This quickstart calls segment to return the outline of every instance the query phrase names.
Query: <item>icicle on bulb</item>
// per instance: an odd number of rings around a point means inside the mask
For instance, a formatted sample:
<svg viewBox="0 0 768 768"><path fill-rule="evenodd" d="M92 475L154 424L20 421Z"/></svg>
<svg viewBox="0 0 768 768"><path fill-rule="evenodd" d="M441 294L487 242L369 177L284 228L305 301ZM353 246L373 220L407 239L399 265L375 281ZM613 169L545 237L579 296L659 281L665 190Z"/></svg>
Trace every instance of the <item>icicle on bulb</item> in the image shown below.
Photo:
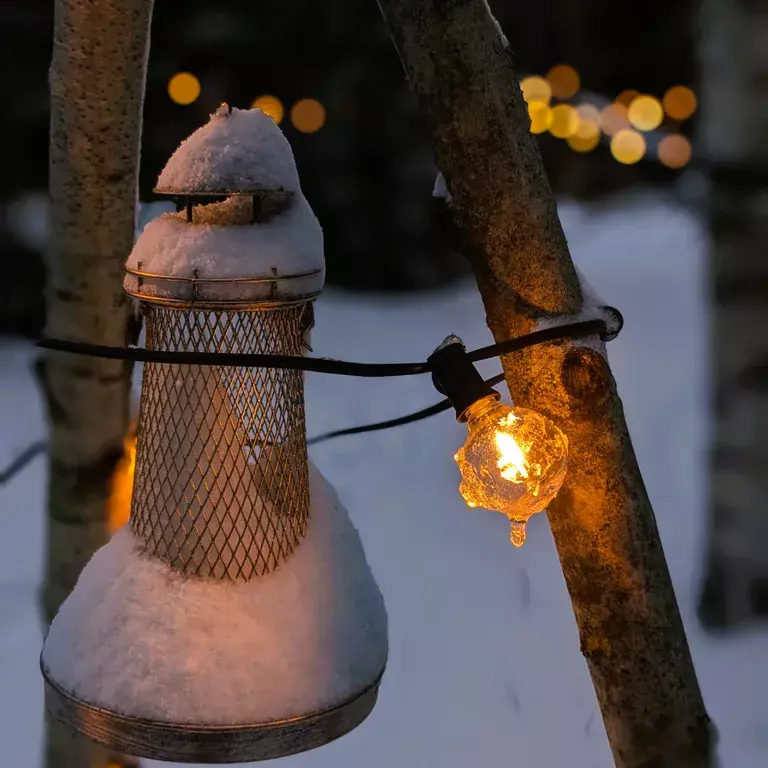
<svg viewBox="0 0 768 768"><path fill-rule="evenodd" d="M469 431L465 444L454 456L462 476L459 491L469 507L481 507L505 514L511 522L511 543L518 547L523 545L526 535L526 523L533 514L544 510L557 494L563 482L567 468L567 437L553 422L535 411L500 403L497 396L489 395L472 404L464 414Z"/></svg>

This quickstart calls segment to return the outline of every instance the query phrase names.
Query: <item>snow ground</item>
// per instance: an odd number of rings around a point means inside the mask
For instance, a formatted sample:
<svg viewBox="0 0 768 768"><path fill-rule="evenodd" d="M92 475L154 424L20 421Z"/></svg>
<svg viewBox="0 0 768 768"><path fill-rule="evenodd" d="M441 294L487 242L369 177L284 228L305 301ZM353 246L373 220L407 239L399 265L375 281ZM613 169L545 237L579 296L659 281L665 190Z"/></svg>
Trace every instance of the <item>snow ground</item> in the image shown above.
<svg viewBox="0 0 768 768"><path fill-rule="evenodd" d="M385 597L390 621L390 661L377 708L363 726L334 744L280 762L286 768L390 767L495 768L512 763L530 768L610 768L612 763L545 516L534 517L524 549L511 548L503 516L465 508L457 492L458 472L451 457L466 431L445 413L430 420L381 433L339 439L310 449L314 460L338 490L363 539L370 564ZM724 639L707 637L698 626L694 611L704 533L705 379L704 234L695 217L663 199L639 195L600 209L564 204L560 212L577 263L598 292L625 313L625 330L608 348L639 458L656 512L708 709L719 729L722 768L764 768L768 763L768 636L755 633ZM37 668L42 636L35 605L42 560L44 464L39 459L0 492L0 740L8 767L38 768L41 753L42 685ZM458 333L470 347L490 343L479 298L471 281L433 294L403 299L363 297L327 290L319 302L313 354L371 361L423 360L449 332ZM428 377L376 380L310 375L307 380L308 434L399 415L437 400ZM0 467L44 431L43 418L29 366L34 353L28 343L5 340L0 347Z"/></svg>

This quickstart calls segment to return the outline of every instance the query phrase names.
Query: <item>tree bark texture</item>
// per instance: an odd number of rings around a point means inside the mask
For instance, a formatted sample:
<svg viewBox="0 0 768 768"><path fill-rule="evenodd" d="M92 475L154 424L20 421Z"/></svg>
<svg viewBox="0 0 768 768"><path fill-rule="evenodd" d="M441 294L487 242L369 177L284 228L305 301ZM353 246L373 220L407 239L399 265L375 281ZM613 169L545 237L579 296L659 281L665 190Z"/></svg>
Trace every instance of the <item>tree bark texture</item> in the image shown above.
<svg viewBox="0 0 768 768"><path fill-rule="evenodd" d="M603 351L594 339L590 344L559 343L534 347L502 360L512 400L546 414L566 432L570 443L569 472L559 496L549 508L549 519L576 617L583 652L590 670L617 768L703 768L713 765L713 732L701 696L653 513L626 428L622 405ZM483 0L378 0L414 91L433 120L436 160L449 188L454 221L475 272L492 332L497 342L532 330L537 320L578 313L582 302L580 285L570 256L516 77L512 59Z"/></svg>
<svg viewBox="0 0 768 768"><path fill-rule="evenodd" d="M134 340L131 307L122 289L123 267L134 241L142 109L148 55L152 0L56 0L52 62L49 75L51 110L49 170L50 200L50 229L47 262L47 336L120 346ZM50 452L46 570L42 600L45 619L49 623L93 553L109 536L108 501L113 473L122 456L129 425L130 367L123 362L49 353L37 365L50 428ZM46 756L48 768L91 768L129 764L53 722L48 723Z"/></svg>
<svg viewBox="0 0 768 768"><path fill-rule="evenodd" d="M766 255L768 231L768 0L706 0L702 5L700 46L702 106L700 120L700 139L704 157L712 161L708 209L710 233L709 287L712 311L711 368L714 391L715 430L710 473L710 526L707 565L700 605L700 618L711 630L732 627L768 617L768 439L768 259Z"/></svg>

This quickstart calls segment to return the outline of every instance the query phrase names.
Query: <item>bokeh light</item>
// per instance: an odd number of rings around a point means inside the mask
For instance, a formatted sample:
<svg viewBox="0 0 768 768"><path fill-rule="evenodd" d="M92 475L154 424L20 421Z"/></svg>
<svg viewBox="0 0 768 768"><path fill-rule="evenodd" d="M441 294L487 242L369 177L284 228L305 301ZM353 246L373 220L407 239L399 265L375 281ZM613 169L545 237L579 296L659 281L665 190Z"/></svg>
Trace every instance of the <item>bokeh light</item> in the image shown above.
<svg viewBox="0 0 768 768"><path fill-rule="evenodd" d="M610 147L613 157L619 162L627 165L636 163L644 157L646 150L646 141L642 134L632 129L621 129L612 137Z"/></svg>
<svg viewBox="0 0 768 768"><path fill-rule="evenodd" d="M646 95L642 95L635 98L629 106L627 116L630 123L633 127L643 131L648 131L653 130L659 126L663 120L664 114L661 102L654 97Z"/></svg>
<svg viewBox="0 0 768 768"><path fill-rule="evenodd" d="M552 119L549 131L552 135L558 138L565 139L575 135L579 126L579 117L577 111L573 106L566 104L559 104L552 109Z"/></svg>
<svg viewBox="0 0 768 768"><path fill-rule="evenodd" d="M662 100L664 111L672 118L678 120L685 120L691 116L697 107L697 98L694 92L690 88L680 85L672 87L666 91Z"/></svg>
<svg viewBox="0 0 768 768"><path fill-rule="evenodd" d="M692 149L690 141L684 136L677 134L665 136L658 145L658 157L660 162L667 167L675 169L684 167L690 160L692 155Z"/></svg>
<svg viewBox="0 0 768 768"><path fill-rule="evenodd" d="M623 104L616 102L605 106L600 113L600 121L603 132L609 136L613 136L619 131L623 129L629 128L629 121L627 115L628 110Z"/></svg>
<svg viewBox="0 0 768 768"><path fill-rule="evenodd" d="M567 142L570 148L577 152L584 153L590 152L598 146L600 139L600 134L599 131L591 136L585 137L579 136L578 133L568 138Z"/></svg>
<svg viewBox="0 0 768 768"><path fill-rule="evenodd" d="M321 103L314 99L308 98L297 101L292 107L290 116L292 123L297 130L304 133L313 133L321 129L325 123L326 115L325 109Z"/></svg>
<svg viewBox="0 0 768 768"><path fill-rule="evenodd" d="M552 96L552 90L549 83L544 78L537 76L528 76L521 81L520 85L525 101L530 104L534 102L539 102L548 104Z"/></svg>
<svg viewBox="0 0 768 768"><path fill-rule="evenodd" d="M570 99L580 90L580 79L578 73L572 66L565 64L553 66L547 73L546 78L551 87L553 96L558 99Z"/></svg>
<svg viewBox="0 0 768 768"><path fill-rule="evenodd" d="M590 104L582 104L576 109L579 120L578 127L575 136L584 141L590 141L596 137L599 141L601 120L600 115L600 111L594 106Z"/></svg>
<svg viewBox="0 0 768 768"><path fill-rule="evenodd" d="M201 89L199 79L189 72L179 72L170 79L168 85L168 93L171 99L176 103L182 105L188 105L192 103L199 97Z"/></svg>
<svg viewBox="0 0 768 768"><path fill-rule="evenodd" d="M639 96L641 95L640 92L634 89L626 89L619 94L616 98L615 101L627 107Z"/></svg>
<svg viewBox="0 0 768 768"><path fill-rule="evenodd" d="M546 132L550 127L552 123L552 110L546 102L533 101L528 104L528 110L531 122L530 133L538 134Z"/></svg>
<svg viewBox="0 0 768 768"><path fill-rule="evenodd" d="M259 108L266 114L273 118L273 119L279 125L284 116L284 107L280 99L272 95L262 95L252 102L252 108Z"/></svg>

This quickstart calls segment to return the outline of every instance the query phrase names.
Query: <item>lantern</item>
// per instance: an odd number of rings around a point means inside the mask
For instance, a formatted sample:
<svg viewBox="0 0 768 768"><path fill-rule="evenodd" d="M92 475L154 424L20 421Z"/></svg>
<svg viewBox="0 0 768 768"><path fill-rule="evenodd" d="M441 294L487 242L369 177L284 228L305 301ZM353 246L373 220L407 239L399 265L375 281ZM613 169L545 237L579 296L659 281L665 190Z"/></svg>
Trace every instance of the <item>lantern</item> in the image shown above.
<svg viewBox="0 0 768 768"><path fill-rule="evenodd" d="M386 613L356 532L333 490L307 459L302 373L292 370L147 363L143 372L131 520L91 560L52 624L42 655L48 711L94 740L122 753L181 762L241 762L280 757L327 743L358 725L373 708L387 656ZM300 355L307 344L313 302L324 282L322 232L301 190L290 146L273 120L260 111L221 108L175 152L160 176L156 192L176 196L182 209L147 224L126 265L125 290L138 300L144 318L147 348L160 350Z"/></svg>

